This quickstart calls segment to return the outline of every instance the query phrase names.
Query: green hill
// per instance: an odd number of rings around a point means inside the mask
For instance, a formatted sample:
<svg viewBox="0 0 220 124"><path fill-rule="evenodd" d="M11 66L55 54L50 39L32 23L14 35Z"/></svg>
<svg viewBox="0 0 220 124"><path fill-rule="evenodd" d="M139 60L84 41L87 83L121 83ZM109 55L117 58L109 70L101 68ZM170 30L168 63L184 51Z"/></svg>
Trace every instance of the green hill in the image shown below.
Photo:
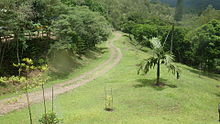
<svg viewBox="0 0 220 124"><path fill-rule="evenodd" d="M199 72L199 71L187 66L179 64L181 68L182 72L180 80L176 80L173 75L167 72L166 68L162 66L162 81L167 85L164 87L156 87L153 85L156 75L155 70L150 71L149 75L144 76L137 75L137 68L135 65L139 63L142 59L149 57L151 55L149 49L139 50L128 42L128 38L122 37L119 41L115 42L115 45L120 48L123 54L123 57L119 65L118 65L112 70L103 76L81 87L57 97L55 101L55 111L60 114L58 116L64 119L64 124L71 124L75 123L80 124L152 124L218 124L218 117L217 108L219 101L220 94L219 89L215 86L219 85L220 76L211 74L207 75ZM17 120L21 117L24 124L28 123L27 109L23 109L11 113L0 118L1 124L19 124L22 122ZM113 113L104 111L104 98L105 94L104 90L105 86L108 89L113 89L114 109ZM36 124L43 111L42 104L37 104L32 106L33 114L33 118ZM47 102L47 106L52 103Z"/></svg>
<svg viewBox="0 0 220 124"><path fill-rule="evenodd" d="M204 9L209 5L211 5L215 7L216 9L220 9L220 4L219 0L184 0L184 6L187 8L196 9L194 10L200 11ZM176 6L176 1L178 0L158 0L164 3L166 3L174 7ZM154 1L158 1L156 0L151 0Z"/></svg>

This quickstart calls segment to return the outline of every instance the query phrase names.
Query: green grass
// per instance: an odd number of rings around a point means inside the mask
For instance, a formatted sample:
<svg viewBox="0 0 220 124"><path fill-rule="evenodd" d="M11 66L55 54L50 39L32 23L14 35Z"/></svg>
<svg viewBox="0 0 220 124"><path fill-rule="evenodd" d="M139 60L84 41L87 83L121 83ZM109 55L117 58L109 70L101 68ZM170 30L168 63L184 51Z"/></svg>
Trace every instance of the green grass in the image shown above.
<svg viewBox="0 0 220 124"><path fill-rule="evenodd" d="M162 66L161 78L163 82L167 84L164 88L158 88L153 86L156 74L155 70L150 71L149 75L137 75L137 64L143 59L149 56L149 54L136 50L133 46L128 43L126 38L122 38L114 44L120 47L124 55L120 63L109 72L103 76L85 85L67 93L58 96L55 100L55 110L60 117L64 119L64 124L219 124L218 119L217 108L219 101L220 93L219 89L215 86L219 84L219 75L211 75L209 76L203 75L199 78L198 71L184 65L179 64L182 70L181 79L176 81L175 76L167 72L166 68ZM0 117L0 124L28 124L28 116L27 109L23 109L7 114L6 116ZM104 87L109 88L113 88L114 104L114 112L108 112L104 111ZM40 117L43 112L43 104L37 104L32 106L34 124L37 124ZM50 106L50 102L48 102L48 107Z"/></svg>
<svg viewBox="0 0 220 124"><path fill-rule="evenodd" d="M67 81L84 73L88 71L88 70L92 70L94 68L99 64L106 60L110 55L109 51L107 50L103 50L102 53L95 51L89 51L88 53L92 55L94 57L92 58L86 57L85 56L83 60L78 60L78 63L82 64L80 65L76 68L73 68L73 71L69 73L64 77L60 76L56 76L56 79L53 79L45 84L45 88L50 87L52 85L63 82ZM0 95L0 100L10 97L16 96L21 94L24 92L21 90L16 91L18 92L14 92L3 95ZM106 42L104 42L97 45L97 49L98 48L108 49L106 47ZM30 91L34 91L41 90L41 88L37 87L35 88L34 88ZM110 39L113 38L111 35ZM4 88L1 89L4 90ZM13 89L14 90L12 87L11 90Z"/></svg>

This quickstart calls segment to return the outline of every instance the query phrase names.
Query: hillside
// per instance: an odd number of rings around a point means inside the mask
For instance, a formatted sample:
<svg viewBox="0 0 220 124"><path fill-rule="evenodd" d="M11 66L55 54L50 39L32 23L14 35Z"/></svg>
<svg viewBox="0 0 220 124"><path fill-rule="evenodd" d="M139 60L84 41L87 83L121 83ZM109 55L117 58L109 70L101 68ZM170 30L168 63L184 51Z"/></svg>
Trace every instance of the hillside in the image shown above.
<svg viewBox="0 0 220 124"><path fill-rule="evenodd" d="M0 124L220 124L220 114L218 110L220 97L220 3L216 0L178 0L177 5L175 0L0 0L0 120Z"/></svg>
<svg viewBox="0 0 220 124"><path fill-rule="evenodd" d="M220 9L220 4L219 0L184 0L184 6L187 8L194 9L198 11L200 11L204 9L209 5L212 5L214 8L219 9ZM178 0L158 0L160 1L167 4L171 5L173 7L177 6L176 5L176 1ZM154 1L158 1L156 0L151 0Z"/></svg>
<svg viewBox="0 0 220 124"><path fill-rule="evenodd" d="M182 70L181 79L177 81L171 73L167 73L167 70L163 65L161 75L162 81L167 83L165 87L157 87L153 85L155 78L156 70L152 70L148 75L137 75L137 68L135 65L141 60L150 56L151 55L149 49L145 49L144 51L149 50L147 53L137 49L129 43L127 38L123 37L113 43L122 50L123 57L120 63L112 70L103 76L97 79L92 81L86 85L78 88L67 93L57 96L54 103L55 105L55 111L59 113L59 117L63 118L65 124L70 124L74 123L81 124L119 124L123 123L128 124L172 124L199 124L203 123L214 124L218 124L217 108L219 100L219 88L215 87L219 84L220 76L211 74L208 76L202 73L200 75L199 71L187 66L179 64ZM22 109L8 114L0 118L2 124L13 124L28 123L27 113L27 109ZM105 93L104 87L108 89L113 89L114 107L114 112L107 112L103 110L105 105L104 103ZM32 106L33 116L34 121L36 124L43 111L42 104L36 104ZM23 118L22 121L16 121L18 118ZM48 100L47 104L49 107L51 103Z"/></svg>

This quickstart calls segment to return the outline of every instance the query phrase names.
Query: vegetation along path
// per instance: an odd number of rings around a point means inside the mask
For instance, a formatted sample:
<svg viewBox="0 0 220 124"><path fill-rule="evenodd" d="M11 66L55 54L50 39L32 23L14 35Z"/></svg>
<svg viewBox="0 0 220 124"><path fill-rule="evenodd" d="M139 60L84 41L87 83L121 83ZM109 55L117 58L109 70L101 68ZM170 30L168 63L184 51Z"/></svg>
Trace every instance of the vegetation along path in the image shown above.
<svg viewBox="0 0 220 124"><path fill-rule="evenodd" d="M107 46L110 51L110 57L104 62L92 70L81 75L71 80L67 81L66 82L54 85L54 96L56 96L60 94L62 94L87 83L103 75L110 70L116 65L119 63L122 57L122 55L121 50L113 45L113 42L119 40L117 39L121 38L121 34L117 32L114 32L114 38L110 40L107 42ZM19 97L14 97L1 100L0 101L0 115L3 115L15 110L23 108L27 106L26 98L25 94L24 94ZM31 104L38 103L42 102L43 100L42 95L42 91L37 91L29 94ZM45 88L45 97L48 101L51 97L51 88L47 88L46 90ZM18 99L13 103L7 102L14 99Z"/></svg>

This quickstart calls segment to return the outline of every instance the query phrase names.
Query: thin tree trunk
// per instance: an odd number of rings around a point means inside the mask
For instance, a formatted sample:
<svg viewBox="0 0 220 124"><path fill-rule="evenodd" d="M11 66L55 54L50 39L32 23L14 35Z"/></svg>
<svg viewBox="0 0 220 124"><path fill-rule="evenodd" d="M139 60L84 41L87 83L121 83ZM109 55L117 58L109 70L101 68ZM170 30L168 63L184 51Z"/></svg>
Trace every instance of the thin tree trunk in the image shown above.
<svg viewBox="0 0 220 124"><path fill-rule="evenodd" d="M173 46L174 34L174 27L175 29L174 25L174 23L172 27L172 31L171 42L170 53L173 53Z"/></svg>
<svg viewBox="0 0 220 124"><path fill-rule="evenodd" d="M1 52L3 43L0 35L0 54L1 56Z"/></svg>
<svg viewBox="0 0 220 124"><path fill-rule="evenodd" d="M163 48L164 47L167 40L172 30L170 31L169 32L167 35L163 44Z"/></svg>
<svg viewBox="0 0 220 124"><path fill-rule="evenodd" d="M15 38L17 45L16 47L16 51L18 63L20 63L19 50L19 43L17 34L15 34ZM19 77L21 75L20 68L19 69Z"/></svg>
<svg viewBox="0 0 220 124"><path fill-rule="evenodd" d="M44 84L42 84L42 90L43 96L44 104L45 116L47 114L46 103L45 95L44 90Z"/></svg>
<svg viewBox="0 0 220 124"><path fill-rule="evenodd" d="M160 60L159 58L157 65L157 78L156 85L159 86L160 84Z"/></svg>
<svg viewBox="0 0 220 124"><path fill-rule="evenodd" d="M6 37L6 41L5 44L2 45L4 45L1 58L0 65L1 68L4 58L4 56L6 48L7 39Z"/></svg>
<svg viewBox="0 0 220 124"><path fill-rule="evenodd" d="M28 89L28 83L26 83L26 95L28 106L29 116L30 120L30 124L33 124L32 119L32 115L31 111L29 98Z"/></svg>
<svg viewBox="0 0 220 124"><path fill-rule="evenodd" d="M30 31L29 34L29 40L32 38L31 35Z"/></svg>

